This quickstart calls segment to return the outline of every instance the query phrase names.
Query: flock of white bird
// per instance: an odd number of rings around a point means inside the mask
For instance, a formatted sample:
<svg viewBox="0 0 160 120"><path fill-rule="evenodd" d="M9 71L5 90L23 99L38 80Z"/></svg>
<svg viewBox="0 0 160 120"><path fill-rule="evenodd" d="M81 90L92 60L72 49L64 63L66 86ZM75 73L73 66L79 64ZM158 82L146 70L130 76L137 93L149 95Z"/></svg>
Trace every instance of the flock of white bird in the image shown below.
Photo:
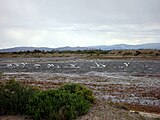
<svg viewBox="0 0 160 120"><path fill-rule="evenodd" d="M24 67L29 63L14 63L10 64L7 64L8 69L9 68L14 67L20 67L18 66L23 67ZM106 64L98 63L97 61L93 62L96 64L92 66L89 67L92 68L105 68L106 66ZM53 67L60 68L60 66L58 65L51 64L47 64L46 67L49 68ZM78 64L75 63L73 64L69 64L70 66L70 68L79 68L81 67L76 65ZM40 68L42 66L39 64L34 64L33 66L36 68ZM125 62L124 64L127 68L130 64L129 62Z"/></svg>
<svg viewBox="0 0 160 120"><path fill-rule="evenodd" d="M17 67L22 66L20 67L24 67L29 63L15 63L11 64L7 64L7 66L8 68L13 67Z"/></svg>

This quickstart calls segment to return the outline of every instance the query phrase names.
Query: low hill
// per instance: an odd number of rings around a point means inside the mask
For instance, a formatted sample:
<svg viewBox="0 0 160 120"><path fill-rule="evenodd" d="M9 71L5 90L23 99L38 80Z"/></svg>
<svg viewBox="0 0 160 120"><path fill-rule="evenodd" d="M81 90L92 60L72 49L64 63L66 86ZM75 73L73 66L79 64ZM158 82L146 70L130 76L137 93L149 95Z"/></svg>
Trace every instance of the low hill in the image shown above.
<svg viewBox="0 0 160 120"><path fill-rule="evenodd" d="M28 51L39 50L50 51L54 50L63 51L68 50L72 51L83 50L101 49L102 50L120 50L135 49L160 49L160 43L149 43L147 44L133 45L119 44L107 46L107 45L94 46L82 47L68 47L70 46L56 48L40 47L17 47L5 49L0 49L0 52L16 52L25 51L30 50Z"/></svg>

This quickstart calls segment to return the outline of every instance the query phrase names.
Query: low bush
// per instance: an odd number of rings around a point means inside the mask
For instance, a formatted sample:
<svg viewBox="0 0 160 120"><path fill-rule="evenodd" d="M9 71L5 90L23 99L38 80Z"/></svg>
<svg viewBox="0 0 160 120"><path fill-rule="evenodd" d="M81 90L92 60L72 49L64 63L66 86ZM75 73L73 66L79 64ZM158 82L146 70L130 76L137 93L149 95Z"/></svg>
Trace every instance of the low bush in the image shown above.
<svg viewBox="0 0 160 120"><path fill-rule="evenodd" d="M127 52L123 53L124 57L126 55L132 55L132 52Z"/></svg>
<svg viewBox="0 0 160 120"><path fill-rule="evenodd" d="M95 101L95 99L91 90L86 87L79 84L73 83L69 84L66 84L59 88L59 90L68 91L66 92L77 94L81 96L85 99L92 103L96 102Z"/></svg>
<svg viewBox="0 0 160 120"><path fill-rule="evenodd" d="M12 80L5 83L1 83L0 86L0 113L3 114L25 114L33 116L33 118L37 120L41 119L56 120L70 120L75 118L86 113L87 113L95 99L92 94L92 91L85 87L78 84L67 84L63 86L58 89L48 90L44 91L35 89L31 87L22 85L22 84L14 80Z"/></svg>
<svg viewBox="0 0 160 120"><path fill-rule="evenodd" d="M14 80L10 80L5 83L1 83L0 86L0 114L15 114L19 113L21 114L26 112L26 105L28 104L28 100L35 94L36 90L33 89L33 88L25 86Z"/></svg>
<svg viewBox="0 0 160 120"><path fill-rule="evenodd" d="M138 55L142 54L140 50L139 52L138 49L135 54L134 55L134 56L138 56Z"/></svg>
<svg viewBox="0 0 160 120"><path fill-rule="evenodd" d="M82 97L76 94L72 94L68 92L59 90L48 90L50 91L46 91L36 94L29 102L28 107L28 111L30 115L31 115L37 120L41 118L45 119L56 120L70 120L77 117L78 116L85 114L90 109L91 105L89 102Z"/></svg>
<svg viewBox="0 0 160 120"><path fill-rule="evenodd" d="M38 119L42 118L46 119L63 120L70 120L75 118L78 116L85 114L90 109L91 105L95 100L94 95L93 97L92 91L85 87L79 84L71 83L73 84L66 84L63 86L56 90L52 90L44 91L35 95L29 102L28 106L28 110L30 115L34 116L34 119Z"/></svg>

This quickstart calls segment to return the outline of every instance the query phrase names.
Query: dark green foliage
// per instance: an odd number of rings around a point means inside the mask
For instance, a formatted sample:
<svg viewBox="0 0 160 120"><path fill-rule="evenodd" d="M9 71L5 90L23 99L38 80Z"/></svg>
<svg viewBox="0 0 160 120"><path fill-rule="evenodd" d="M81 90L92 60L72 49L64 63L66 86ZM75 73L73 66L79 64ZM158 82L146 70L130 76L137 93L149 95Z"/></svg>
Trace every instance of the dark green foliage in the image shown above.
<svg viewBox="0 0 160 120"><path fill-rule="evenodd" d="M126 52L124 53L122 54L124 55L132 55L132 52Z"/></svg>
<svg viewBox="0 0 160 120"><path fill-rule="evenodd" d="M37 120L41 118L45 119L56 120L70 120L77 117L78 116L85 114L90 109L91 105L88 101L83 98L83 97L76 94L72 94L66 91L60 90L48 90L50 91L45 91L37 94L29 101L28 110L29 114L33 116L35 120L36 118Z"/></svg>
<svg viewBox="0 0 160 120"><path fill-rule="evenodd" d="M33 95L36 91L30 88L31 87L26 87L21 84L18 82L14 80L11 80L9 81L4 84L1 83L0 86L0 114L14 114L21 113L21 114L25 112L26 110L26 106L28 102L28 101Z"/></svg>
<svg viewBox="0 0 160 120"><path fill-rule="evenodd" d="M70 120L75 118L78 116L85 114L90 109L91 105L95 100L95 99L93 96L92 91L85 87L78 84L74 84L67 84L63 86L56 90L51 90L42 92L35 95L34 98L29 101L28 109L30 114L36 119L44 118L48 119L61 120Z"/></svg>
<svg viewBox="0 0 160 120"><path fill-rule="evenodd" d="M157 53L154 55L159 56L160 56L160 53Z"/></svg>
<svg viewBox="0 0 160 120"><path fill-rule="evenodd" d="M87 88L86 87L79 84L71 83L73 84L67 84L61 87L60 90L62 90L66 91L70 93L74 93L79 95L83 97L85 99L92 103L96 100L95 99L91 90Z"/></svg>
<svg viewBox="0 0 160 120"><path fill-rule="evenodd" d="M26 54L30 54L41 53L45 54L49 53L54 54L54 53L61 54L69 53L70 54L108 54L109 52L109 50L102 50L98 49L88 50L66 50L62 51L54 50L54 49L51 51L37 50L36 49L32 51L27 50L27 51L12 52L3 52L5 53L1 52L0 54L19 54L17 55Z"/></svg>
<svg viewBox="0 0 160 120"><path fill-rule="evenodd" d="M118 51L118 54L121 54L122 52L123 51Z"/></svg>
<svg viewBox="0 0 160 120"><path fill-rule="evenodd" d="M134 55L136 56L141 54L141 52L137 50L135 54Z"/></svg>
<svg viewBox="0 0 160 120"><path fill-rule="evenodd" d="M25 86L14 80L10 80L10 81L3 83L0 84L0 114L25 114L33 116L33 118L37 120L41 119L56 120L70 120L75 118L86 113L87 113L95 99L92 94L92 91L85 87L78 84L67 84L63 86L58 89L52 90L47 90L45 91L34 89L28 86Z"/></svg>

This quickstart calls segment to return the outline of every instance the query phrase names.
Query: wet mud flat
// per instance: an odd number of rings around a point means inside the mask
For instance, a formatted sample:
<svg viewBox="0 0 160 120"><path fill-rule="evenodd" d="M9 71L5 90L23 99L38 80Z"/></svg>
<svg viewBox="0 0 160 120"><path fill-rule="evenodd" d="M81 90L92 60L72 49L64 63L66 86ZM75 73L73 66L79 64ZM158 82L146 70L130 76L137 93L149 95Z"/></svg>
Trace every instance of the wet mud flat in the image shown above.
<svg viewBox="0 0 160 120"><path fill-rule="evenodd" d="M79 83L84 85L88 87L93 90L93 92L97 99L104 101L109 100L113 102L119 102L127 104L130 107L137 110L149 112L160 113L160 61L152 60L135 60L131 59L125 60L97 60L99 59L90 60L70 58L71 59L57 58L31 58L25 59L13 58L15 59L9 58L11 59L0 59L0 71L2 72L1 79L1 83L12 78L15 78L25 84L28 84L33 86L37 86L42 89L46 89L55 88L65 83Z"/></svg>

